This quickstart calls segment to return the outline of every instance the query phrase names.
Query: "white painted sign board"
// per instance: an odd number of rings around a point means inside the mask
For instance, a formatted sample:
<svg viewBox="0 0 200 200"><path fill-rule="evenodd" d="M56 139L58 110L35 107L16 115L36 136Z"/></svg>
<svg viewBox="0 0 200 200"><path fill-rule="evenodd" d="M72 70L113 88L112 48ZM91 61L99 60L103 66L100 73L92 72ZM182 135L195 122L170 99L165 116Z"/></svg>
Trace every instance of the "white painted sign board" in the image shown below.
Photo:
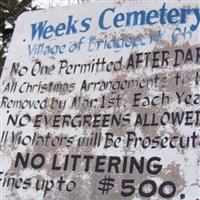
<svg viewBox="0 0 200 200"><path fill-rule="evenodd" d="M93 3L25 13L19 17L14 33L10 50L4 69L2 77L0 105L1 111L0 152L0 200L40 200L44 199L69 200L129 199L133 200L148 199L199 200L200 196L199 180L200 82L200 10L198 1L161 1L154 3L146 0L137 2L116 4L112 3Z"/></svg>

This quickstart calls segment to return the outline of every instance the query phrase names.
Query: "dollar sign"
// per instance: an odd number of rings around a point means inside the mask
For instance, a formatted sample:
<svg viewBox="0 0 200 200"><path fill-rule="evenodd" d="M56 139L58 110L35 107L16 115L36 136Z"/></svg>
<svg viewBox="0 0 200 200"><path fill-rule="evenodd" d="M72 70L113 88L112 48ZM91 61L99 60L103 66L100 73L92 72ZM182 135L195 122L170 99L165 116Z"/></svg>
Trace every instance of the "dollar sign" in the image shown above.
<svg viewBox="0 0 200 200"><path fill-rule="evenodd" d="M98 187L98 190L102 191L102 195L104 195L105 191L107 195L108 193L114 186L115 179L111 178L110 177L110 176L107 177L106 175L100 182L99 180L99 184L101 184L101 187Z"/></svg>

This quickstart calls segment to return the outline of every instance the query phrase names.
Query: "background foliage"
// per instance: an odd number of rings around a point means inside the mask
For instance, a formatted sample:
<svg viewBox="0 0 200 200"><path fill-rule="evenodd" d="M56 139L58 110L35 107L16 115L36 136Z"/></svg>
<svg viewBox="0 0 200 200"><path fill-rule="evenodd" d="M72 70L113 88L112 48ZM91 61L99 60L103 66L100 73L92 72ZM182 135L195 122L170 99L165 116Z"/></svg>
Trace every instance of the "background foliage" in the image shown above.
<svg viewBox="0 0 200 200"><path fill-rule="evenodd" d="M14 0L0 0L0 74L1 74L4 64L7 51L8 51L8 45L11 39L12 34L14 29L16 20L20 14L24 12L25 11L38 9L36 7L32 7L31 0L23 0L19 2L20 1Z"/></svg>

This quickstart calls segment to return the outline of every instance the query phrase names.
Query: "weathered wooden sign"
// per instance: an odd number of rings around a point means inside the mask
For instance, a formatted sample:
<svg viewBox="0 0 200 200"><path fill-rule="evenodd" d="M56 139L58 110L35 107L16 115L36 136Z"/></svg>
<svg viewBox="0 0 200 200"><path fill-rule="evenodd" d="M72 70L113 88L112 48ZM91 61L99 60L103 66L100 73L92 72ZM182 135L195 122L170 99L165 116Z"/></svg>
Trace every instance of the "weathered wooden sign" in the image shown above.
<svg viewBox="0 0 200 200"><path fill-rule="evenodd" d="M4 69L2 77L0 105L1 111L0 154L0 200L40 200L44 199L59 200L97 200L104 199L115 200L128 199L135 200L148 199L199 200L200 196L199 176L200 90L200 14L199 1L161 1L154 3L147 1L120 4L108 3L94 3L26 13L19 17L14 34L9 54Z"/></svg>

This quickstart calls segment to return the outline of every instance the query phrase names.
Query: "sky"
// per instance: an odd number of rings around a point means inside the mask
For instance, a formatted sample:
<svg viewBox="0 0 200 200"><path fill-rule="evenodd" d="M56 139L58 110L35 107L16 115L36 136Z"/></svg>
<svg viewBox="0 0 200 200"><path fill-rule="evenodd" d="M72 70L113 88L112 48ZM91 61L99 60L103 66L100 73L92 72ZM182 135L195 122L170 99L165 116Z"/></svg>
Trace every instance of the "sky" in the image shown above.
<svg viewBox="0 0 200 200"><path fill-rule="evenodd" d="M87 1L92 2L96 1L103 2L110 2L108 1L113 2L113 1L116 2L123 2L134 1L138 1L136 0L33 0L33 5L38 5L43 8L49 8L56 7L65 6L69 5L76 4L82 1L83 2L89 2Z"/></svg>
<svg viewBox="0 0 200 200"><path fill-rule="evenodd" d="M38 5L43 8L47 8L58 7L65 6L73 4L78 4L76 3L81 2L81 0L33 0L33 6L36 5ZM86 2L89 1L96 1L94 0L82 0Z"/></svg>

